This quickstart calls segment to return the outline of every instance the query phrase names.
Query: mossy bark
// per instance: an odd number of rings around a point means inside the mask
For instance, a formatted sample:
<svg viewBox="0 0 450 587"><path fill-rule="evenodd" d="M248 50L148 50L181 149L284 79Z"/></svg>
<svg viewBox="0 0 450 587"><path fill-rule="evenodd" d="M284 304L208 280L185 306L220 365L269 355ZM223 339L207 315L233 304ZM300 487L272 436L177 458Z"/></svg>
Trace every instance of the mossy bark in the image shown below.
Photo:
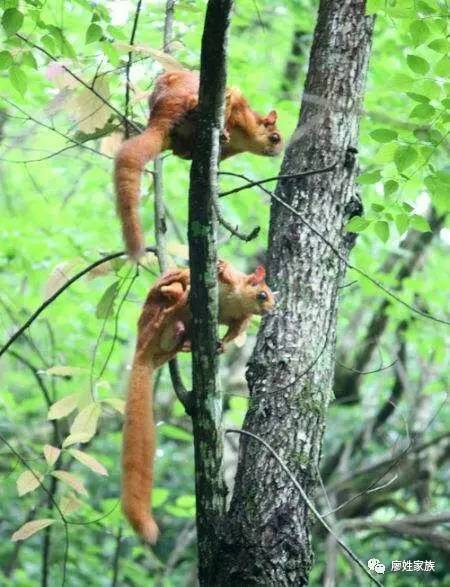
<svg viewBox="0 0 450 587"><path fill-rule="evenodd" d="M213 565L218 542L217 534L225 509L226 490L223 478L222 463L223 455L221 425L222 409L222 400L217 377L218 366L217 317L218 312L216 219L214 201L217 197L217 177L220 148L220 136L223 124L225 87L226 81L226 52L230 10L233 4L231 0L209 0L207 9L202 44L199 101L199 114L196 135L196 148L194 152L190 178L188 234L191 278L191 291L190 302L193 316L192 335L193 387L191 411L194 435L199 581L201 585L214 585Z"/></svg>

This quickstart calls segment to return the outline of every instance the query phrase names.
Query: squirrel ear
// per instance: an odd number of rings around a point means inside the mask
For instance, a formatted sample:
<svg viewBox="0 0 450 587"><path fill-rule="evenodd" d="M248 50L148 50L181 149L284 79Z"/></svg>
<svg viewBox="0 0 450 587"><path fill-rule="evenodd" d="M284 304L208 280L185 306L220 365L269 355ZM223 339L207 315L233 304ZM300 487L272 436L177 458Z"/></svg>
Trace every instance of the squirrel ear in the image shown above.
<svg viewBox="0 0 450 587"><path fill-rule="evenodd" d="M273 125L276 123L277 119L277 112L274 110L273 110L265 117L264 122L265 125Z"/></svg>
<svg viewBox="0 0 450 587"><path fill-rule="evenodd" d="M266 273L264 267L260 265L255 270L249 277L249 283L256 285L264 281Z"/></svg>

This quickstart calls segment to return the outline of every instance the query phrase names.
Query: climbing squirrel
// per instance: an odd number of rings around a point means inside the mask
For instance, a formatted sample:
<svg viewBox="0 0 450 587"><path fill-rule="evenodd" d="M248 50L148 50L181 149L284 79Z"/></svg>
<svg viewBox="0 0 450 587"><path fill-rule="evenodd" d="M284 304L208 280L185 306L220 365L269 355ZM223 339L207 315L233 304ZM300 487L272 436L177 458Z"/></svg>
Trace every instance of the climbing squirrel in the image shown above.
<svg viewBox="0 0 450 587"><path fill-rule="evenodd" d="M115 185L118 214L121 220L123 235L128 255L137 261L144 251L144 241L138 212L140 181L145 164L166 149L171 149L176 156L191 160L194 142L195 124L198 101L199 77L197 73L189 71L166 72L157 78L155 88L149 99L150 112L148 126L144 132L123 142L115 158ZM279 154L283 148L282 137L276 127L277 114L274 110L264 117L252 111L239 89L227 89L226 96L225 121L221 153L221 160L246 151L265 156L274 156Z"/></svg>
<svg viewBox="0 0 450 587"><path fill-rule="evenodd" d="M150 510L153 478L153 463L155 451L155 428L152 403L152 380L154 371L175 356L177 352L190 349L189 335L192 317L189 306L190 276L189 269L172 269L163 274L150 290L138 322L138 336L132 365L125 411L122 459L123 478L122 487L122 508L132 527L143 539L152 544L156 542L158 535L158 528ZM274 307L274 296L265 282L265 269L260 265L252 274L247 275L235 269L228 262L218 261L219 305L218 322L229 327L221 342L221 350L247 328L251 316L265 314Z"/></svg>

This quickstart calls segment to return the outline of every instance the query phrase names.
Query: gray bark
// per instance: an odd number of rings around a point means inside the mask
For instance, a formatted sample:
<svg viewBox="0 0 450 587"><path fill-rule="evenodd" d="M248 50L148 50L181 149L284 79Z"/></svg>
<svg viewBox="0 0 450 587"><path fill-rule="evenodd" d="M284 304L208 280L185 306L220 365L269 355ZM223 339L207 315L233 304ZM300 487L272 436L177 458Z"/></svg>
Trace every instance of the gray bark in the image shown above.
<svg viewBox="0 0 450 587"><path fill-rule="evenodd" d="M321 0L299 123L286 152L282 167L282 174L292 174L324 167L337 160L338 164L332 172L279 182L276 194L294 208L327 239L331 247L305 225L300 218L273 200L271 211L268 259L269 283L281 293L277 310L264 320L247 374L250 393L250 404L244 428L262 437L273 447L296 476L306 493L312 497L315 488L327 407L332 396L335 350L337 294L353 239L343 228L351 215L360 211L360 205L355 193L356 166L354 159L362 97L370 50L373 19L365 16L365 2L361 0ZM216 585L307 585L312 559L308 507L271 456L256 440L243 437L240 442L240 453L234 493L222 537L217 565Z"/></svg>

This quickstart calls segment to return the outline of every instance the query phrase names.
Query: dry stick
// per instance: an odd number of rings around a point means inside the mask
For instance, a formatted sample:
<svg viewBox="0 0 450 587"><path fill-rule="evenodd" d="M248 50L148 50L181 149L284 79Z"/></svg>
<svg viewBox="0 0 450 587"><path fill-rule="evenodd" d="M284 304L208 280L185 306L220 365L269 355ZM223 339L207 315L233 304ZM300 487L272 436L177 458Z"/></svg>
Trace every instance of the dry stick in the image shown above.
<svg viewBox="0 0 450 587"><path fill-rule="evenodd" d="M67 289L74 283L90 271L98 266L103 264L108 261L126 255L125 251L118 252L109 254L98 260L92 263L77 273L64 284L53 294L42 303L29 318L10 338L0 349L0 357L4 354L17 338L26 331L29 327L49 305L50 305ZM146 247L146 251L156 253L156 247Z"/></svg>
<svg viewBox="0 0 450 587"><path fill-rule="evenodd" d="M169 264L167 254L166 232L167 230L164 200L163 169L163 158L160 154L154 161L154 225L155 239L158 252L157 258L161 273L166 271ZM182 380L177 358L175 357L169 361L169 371L173 387L175 394L185 409L186 413L189 413L190 405L190 394L186 388ZM164 26L163 42L164 52L170 53L170 44L173 32L174 0L167 0L166 4Z"/></svg>
<svg viewBox="0 0 450 587"><path fill-rule="evenodd" d="M352 550L337 536L312 503L299 483L293 474L288 468L282 459L268 443L256 434L240 429L227 429L224 433L238 433L255 439L267 449L272 455L292 481L306 504L312 512L316 518L329 533L333 536L336 541L347 554L376 585L383 587L381 583L376 578L371 575L362 562Z"/></svg>
<svg viewBox="0 0 450 587"><path fill-rule="evenodd" d="M447 325L450 325L450 321L445 320L434 316L419 309L409 304L393 292L388 289L380 282L356 266L348 262L339 252L329 240L325 237L296 210L287 202L271 191L261 188L283 206L297 216L304 225L329 247L332 251L340 260L344 262L347 268L353 270L368 280L374 285L380 289L389 296L416 314L433 321ZM234 190L222 192L221 197L254 186L259 186L267 180L263 180L258 182L251 182L246 186L242 186ZM321 173L331 169L325 168L321 170L316 170L295 175L287 176L278 176L279 179L286 179L298 177L315 173ZM270 178L274 180L277 178Z"/></svg>

